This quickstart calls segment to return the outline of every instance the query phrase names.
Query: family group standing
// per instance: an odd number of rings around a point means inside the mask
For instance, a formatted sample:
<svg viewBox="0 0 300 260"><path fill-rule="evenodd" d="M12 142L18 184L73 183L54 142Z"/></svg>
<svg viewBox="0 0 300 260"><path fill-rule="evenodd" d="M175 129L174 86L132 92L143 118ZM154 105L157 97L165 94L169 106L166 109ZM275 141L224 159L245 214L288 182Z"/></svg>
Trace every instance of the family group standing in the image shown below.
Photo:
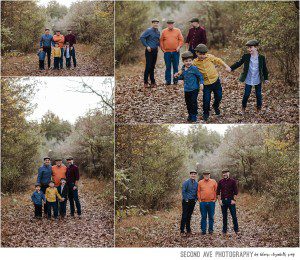
<svg viewBox="0 0 300 260"><path fill-rule="evenodd" d="M75 205L79 218L81 215L81 205L79 199L78 193L79 171L78 167L74 163L73 156L66 157L67 165L66 167L62 162L62 158L55 159L55 165L52 166L50 157L44 157L44 163L38 170L37 181L35 185L35 190L31 197L35 210L35 217L39 219L42 218L43 208L44 203L44 216L51 220L52 210L55 219L57 219L59 214L62 219L66 216L66 212L67 200L69 200L71 217L75 215Z"/></svg>
<svg viewBox="0 0 300 260"><path fill-rule="evenodd" d="M144 74L144 87L156 87L154 72L157 59L158 49L160 47L164 54L165 68L165 85L170 86L173 78L173 84L177 84L179 79L184 81L184 89L185 101L188 113L187 122L197 122L198 118L198 95L201 87L203 90L203 121L208 121L210 113L210 105L212 92L214 96L213 108L216 116L221 116L220 105L222 98L222 84L216 66L223 66L227 72L233 71L244 64L244 69L240 76L239 80L245 83L245 87L242 102L242 113L245 113L252 87L255 88L257 112L260 112L262 105L262 83L269 83L268 78L268 71L265 57L258 52L259 41L255 40L249 40L246 44L249 53L243 55L242 58L231 66L227 65L222 59L208 53L206 30L201 26L198 17L190 19L191 27L185 40L187 51L182 54L183 67L179 70L180 49L184 44L184 39L180 30L174 27L174 20L169 19L167 22L167 28L163 29L161 35L158 29L159 25L159 19L152 19L152 26L143 32L140 37L142 44L146 47L145 51L146 63ZM148 80L150 76L151 85L149 85Z"/></svg>
<svg viewBox="0 0 300 260"><path fill-rule="evenodd" d="M217 199L221 207L223 219L223 226L222 230L223 234L226 234L228 230L228 209L232 217L234 231L238 234L239 233L239 229L236 211L236 203L238 191L236 181L232 178L230 178L230 173L228 169L224 169L222 172L223 178L218 183L213 179L210 178L210 173L206 171L203 174L203 179L198 182L196 181L197 175L197 171L190 171L190 178L183 183L182 188L182 215L180 229L182 235L186 232L187 236L191 234L191 219L196 202L199 202L201 217L201 234L204 235L208 232L211 235L214 231L214 226L215 204ZM208 220L208 229L207 226L207 218Z"/></svg>
<svg viewBox="0 0 300 260"><path fill-rule="evenodd" d="M45 33L41 36L40 43L40 48L38 53L39 61L39 70L45 70L45 60L47 55L47 61L48 69L52 68L51 67L51 56L53 56L53 69L58 70L63 69L64 65L64 57L65 59L65 64L67 69L71 69L71 60L72 58L74 69L76 66L76 54L75 52L76 36L73 34L71 29L68 29L68 34L65 36L61 34L60 30L56 30L55 35L52 36L50 33L50 29L46 28Z"/></svg>

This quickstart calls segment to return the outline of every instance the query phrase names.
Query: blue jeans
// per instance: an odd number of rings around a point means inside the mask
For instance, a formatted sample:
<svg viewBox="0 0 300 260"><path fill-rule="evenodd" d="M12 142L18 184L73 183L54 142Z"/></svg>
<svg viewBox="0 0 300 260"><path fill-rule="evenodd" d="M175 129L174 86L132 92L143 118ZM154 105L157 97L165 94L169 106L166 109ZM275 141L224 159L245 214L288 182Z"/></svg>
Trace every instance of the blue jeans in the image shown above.
<svg viewBox="0 0 300 260"><path fill-rule="evenodd" d="M232 206L231 201L231 199L222 199L222 204L223 204L221 208L222 208L223 222L223 233L225 233L227 232L228 218L228 208L231 214L234 228L234 231L237 232L239 231L238 223L237 219L236 210L236 206L234 203Z"/></svg>
<svg viewBox="0 0 300 260"><path fill-rule="evenodd" d="M79 199L78 193L78 189L73 190L73 187L76 186L72 183L71 183L69 184L68 185L68 194L70 205L70 209L72 217L73 216L75 212L74 201L76 206L78 216L79 215L81 215L81 205Z"/></svg>
<svg viewBox="0 0 300 260"><path fill-rule="evenodd" d="M61 56L59 61L60 67L60 69L63 69L63 65L64 55L64 48L61 48Z"/></svg>
<svg viewBox="0 0 300 260"><path fill-rule="evenodd" d="M214 219L215 207L215 202L200 202L201 223L201 229L202 233L206 233L207 227L207 217L208 215L209 223L209 231L212 232L213 232Z"/></svg>
<svg viewBox="0 0 300 260"><path fill-rule="evenodd" d="M195 89L195 90L187 92L184 92L186 105L188 112L188 119L192 121L197 121L198 109L198 103L197 99L198 97L199 89Z"/></svg>
<svg viewBox="0 0 300 260"><path fill-rule="evenodd" d="M171 78L172 80L171 72L173 66L173 75L178 72L179 60L180 53L178 52L165 52L164 55L164 59L166 67L165 75L165 79L167 84L171 84ZM179 80L177 80L175 78L174 83L175 83Z"/></svg>
<svg viewBox="0 0 300 260"><path fill-rule="evenodd" d="M256 99L257 104L257 108L261 108L262 106L262 89L261 82L260 84L253 86L255 87ZM245 89L243 98L242 103L243 108L246 108L249 97L251 93L252 87L251 85L245 84Z"/></svg>
<svg viewBox="0 0 300 260"><path fill-rule="evenodd" d="M219 77L218 80L212 84L208 85L204 85L203 92L203 115L204 119L208 119L209 115L210 108L211 94L213 91L214 95L214 101L213 106L215 110L215 111L218 115L219 109L219 105L222 99L222 88L221 83Z"/></svg>
<svg viewBox="0 0 300 260"><path fill-rule="evenodd" d="M58 216L58 210L57 203L56 201L54 202L48 202L48 206L46 207L48 207L47 212L48 210L47 214L48 212L48 218L51 218L51 209L53 209L54 214L54 218L57 218Z"/></svg>

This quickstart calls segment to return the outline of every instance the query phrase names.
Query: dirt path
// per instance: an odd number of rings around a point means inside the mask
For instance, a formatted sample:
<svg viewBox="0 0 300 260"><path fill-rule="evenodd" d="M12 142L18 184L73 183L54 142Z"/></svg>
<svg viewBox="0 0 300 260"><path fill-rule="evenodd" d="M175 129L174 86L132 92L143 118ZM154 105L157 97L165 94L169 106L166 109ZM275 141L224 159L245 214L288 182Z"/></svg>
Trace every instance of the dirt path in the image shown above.
<svg viewBox="0 0 300 260"><path fill-rule="evenodd" d="M2 76L113 76L114 74L113 54L111 55L103 55L97 58L93 58L92 52L94 51L92 46L81 44L76 44L76 54L77 66L74 70L73 65L71 69L65 69L65 58L64 61L64 69L56 71L51 69L48 71L45 60L45 66L46 70L42 71L39 70L38 57L36 53L13 57L7 57L5 56L1 58L1 70ZM51 65L53 68L53 57L51 60Z"/></svg>
<svg viewBox="0 0 300 260"><path fill-rule="evenodd" d="M45 218L41 220L33 219L34 211L30 198L32 191L28 191L22 194L18 194L2 197L2 212L1 231L2 247L114 247L114 236L113 205L103 195L108 190L107 185L94 179L82 178L79 190L79 194L82 207L82 217L80 220L77 216L74 218L69 216L69 203L67 203L67 216L64 220L50 221Z"/></svg>
<svg viewBox="0 0 300 260"><path fill-rule="evenodd" d="M183 81L178 85L164 86L164 76L165 68L163 58L160 51L155 73L158 87L150 89L145 89L143 85L144 57L141 58L141 62L133 65L123 66L116 70L116 123L186 123L187 113L184 99L183 86ZM247 115L241 115L241 105L244 88L244 84L238 83L238 72L234 72L230 74L219 68L223 89L223 97L221 107L222 116L219 118L215 116L213 111L208 123L280 123L284 122L293 123L298 123L298 93L286 93L286 87L281 81L271 80L271 84L263 86L263 107L260 115L256 113L255 106L255 94L253 89L249 99ZM202 89L198 95L200 121L202 121Z"/></svg>
<svg viewBox="0 0 300 260"><path fill-rule="evenodd" d="M154 214L143 216L129 217L116 224L116 246L123 247L299 247L299 242L297 232L291 236L291 225L283 228L273 223L263 220L257 216L255 200L249 195L242 194L239 198L237 208L237 213L241 234L237 237L232 228L231 215L229 218L229 227L227 236L222 235L222 215L219 205L216 205L215 217L214 234L200 235L200 218L199 203L196 204L191 224L193 236L187 237L182 237L179 235L181 212L181 207L179 202L176 208L163 212L158 212Z"/></svg>

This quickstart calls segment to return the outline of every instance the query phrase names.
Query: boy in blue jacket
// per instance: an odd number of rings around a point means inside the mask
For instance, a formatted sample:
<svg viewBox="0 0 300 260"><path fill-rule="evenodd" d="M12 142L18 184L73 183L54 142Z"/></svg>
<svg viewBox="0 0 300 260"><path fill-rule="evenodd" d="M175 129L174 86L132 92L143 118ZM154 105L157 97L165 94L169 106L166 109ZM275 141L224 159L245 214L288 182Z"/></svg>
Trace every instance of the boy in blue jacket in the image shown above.
<svg viewBox="0 0 300 260"><path fill-rule="evenodd" d="M193 56L192 52L188 51L182 54L182 58L184 65L182 68L182 73L179 77L177 73L174 77L177 77L179 81L180 80L184 80L184 90L185 100L188 112L188 116L187 121L190 122L195 122L197 121L198 111L198 101L197 101L199 90L199 83L201 88L203 88L204 80L203 76L200 72L197 67L192 65L193 61Z"/></svg>
<svg viewBox="0 0 300 260"><path fill-rule="evenodd" d="M35 190L32 195L31 198L32 202L34 203L35 213L35 218L40 219L42 218L42 207L43 201L46 202L46 199L44 194L41 190L41 185L38 183L36 183L35 186Z"/></svg>
<svg viewBox="0 0 300 260"><path fill-rule="evenodd" d="M37 54L39 58L39 70L45 70L44 63L44 59L45 61L46 53L42 50L44 49L40 49Z"/></svg>

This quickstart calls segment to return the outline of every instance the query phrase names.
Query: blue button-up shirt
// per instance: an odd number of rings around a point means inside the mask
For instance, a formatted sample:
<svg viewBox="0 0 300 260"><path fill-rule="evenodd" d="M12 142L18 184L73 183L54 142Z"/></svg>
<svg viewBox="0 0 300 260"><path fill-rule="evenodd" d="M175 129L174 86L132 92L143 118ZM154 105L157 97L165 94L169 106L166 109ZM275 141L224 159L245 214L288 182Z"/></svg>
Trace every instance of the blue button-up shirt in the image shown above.
<svg viewBox="0 0 300 260"><path fill-rule="evenodd" d="M49 165L48 166L44 164L44 165L39 168L38 171L37 183L44 184L49 184L50 180L51 182L52 172L52 167L53 166Z"/></svg>
<svg viewBox="0 0 300 260"><path fill-rule="evenodd" d="M257 85L261 83L259 73L259 65L258 54L257 56L253 56L251 55L249 66L249 68L245 82L247 85L251 85L252 86Z"/></svg>
<svg viewBox="0 0 300 260"><path fill-rule="evenodd" d="M151 27L146 30L141 34L140 39L142 43L145 47L149 47L148 46L153 49L157 49L160 44L159 41L160 37L160 33L158 29Z"/></svg>
<svg viewBox="0 0 300 260"><path fill-rule="evenodd" d="M41 190L40 192L34 191L31 197L33 203L38 205L42 205L42 204L43 199L45 203L46 201L46 199L44 194Z"/></svg>
<svg viewBox="0 0 300 260"><path fill-rule="evenodd" d="M50 34L46 35L48 34L43 34L40 41L40 47L51 47L51 45L54 46L53 36Z"/></svg>
<svg viewBox="0 0 300 260"><path fill-rule="evenodd" d="M195 180L189 179L185 181L182 186L182 199L185 200L197 200L197 198L198 182Z"/></svg>
<svg viewBox="0 0 300 260"><path fill-rule="evenodd" d="M185 68L185 66L182 67L182 72L183 72L178 78L178 80L184 80L184 90L185 92L189 92L199 88L199 84L204 84L204 80L203 75L202 75L197 67L192 65L189 68Z"/></svg>

